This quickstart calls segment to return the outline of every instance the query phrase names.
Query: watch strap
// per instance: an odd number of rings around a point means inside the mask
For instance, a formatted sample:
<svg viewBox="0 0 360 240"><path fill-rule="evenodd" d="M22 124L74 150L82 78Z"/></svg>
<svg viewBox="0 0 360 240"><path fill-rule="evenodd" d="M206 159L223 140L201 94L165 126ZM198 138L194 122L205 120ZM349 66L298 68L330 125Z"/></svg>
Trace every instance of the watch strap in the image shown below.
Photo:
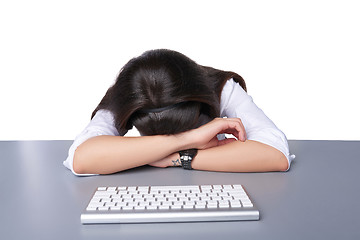
<svg viewBox="0 0 360 240"><path fill-rule="evenodd" d="M197 149L187 149L189 150L185 150L179 151L181 163L183 168L189 170L191 170L192 169L191 164L192 160L194 159L197 154Z"/></svg>

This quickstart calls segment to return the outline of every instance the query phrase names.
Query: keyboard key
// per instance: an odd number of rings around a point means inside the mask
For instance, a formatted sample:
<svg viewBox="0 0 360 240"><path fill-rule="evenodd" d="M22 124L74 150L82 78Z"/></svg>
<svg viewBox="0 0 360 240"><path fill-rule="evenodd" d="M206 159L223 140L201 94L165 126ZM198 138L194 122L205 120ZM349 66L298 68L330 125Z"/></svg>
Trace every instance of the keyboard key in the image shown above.
<svg viewBox="0 0 360 240"><path fill-rule="evenodd" d="M242 203L243 207L246 207L244 208L249 207L253 207L253 204L251 203L243 203L243 205Z"/></svg>
<svg viewBox="0 0 360 240"><path fill-rule="evenodd" d="M128 192L127 190L119 190L118 193L119 195L123 195L124 193L124 195L129 193Z"/></svg>
<svg viewBox="0 0 360 240"><path fill-rule="evenodd" d="M110 210L121 210L121 206L112 206L114 207L110 207Z"/></svg>
<svg viewBox="0 0 360 240"><path fill-rule="evenodd" d="M184 202L182 201L176 201L172 203L174 204L172 205L181 205L179 206L184 205Z"/></svg>
<svg viewBox="0 0 360 240"><path fill-rule="evenodd" d="M109 210L109 207L104 206L102 207L98 207L98 210L101 211L105 211Z"/></svg>
<svg viewBox="0 0 360 240"><path fill-rule="evenodd" d="M213 204L217 205L218 203L218 201L214 200L209 200L211 201L207 201L207 204L215 205Z"/></svg>
<svg viewBox="0 0 360 240"><path fill-rule="evenodd" d="M103 197L105 198L101 198L101 202L106 203L107 202L111 202L112 199L109 197Z"/></svg>
<svg viewBox="0 0 360 240"><path fill-rule="evenodd" d="M93 203L95 204L89 204L88 207L91 208L95 208L96 209L98 207L102 207L105 205L102 203L95 203L97 204Z"/></svg>
<svg viewBox="0 0 360 240"><path fill-rule="evenodd" d="M121 208L123 209L121 210L133 210L133 206L125 206Z"/></svg>
<svg viewBox="0 0 360 240"><path fill-rule="evenodd" d="M168 197L167 200L173 202L179 201L178 200L178 198L174 197Z"/></svg>
<svg viewBox="0 0 360 240"><path fill-rule="evenodd" d="M149 203L154 206L160 206L161 204L161 202L154 201L154 202Z"/></svg>
<svg viewBox="0 0 360 240"><path fill-rule="evenodd" d="M206 205L195 205L195 208L198 209L205 209L206 207Z"/></svg>
<svg viewBox="0 0 360 240"><path fill-rule="evenodd" d="M144 210L145 208L145 206L135 206L134 209L137 210Z"/></svg>
<svg viewBox="0 0 360 240"><path fill-rule="evenodd" d="M115 202L107 202L106 201L105 206L110 207L115 206Z"/></svg>
<svg viewBox="0 0 360 240"><path fill-rule="evenodd" d="M230 201L231 208L232 207L241 207L241 205L240 201L232 200L234 201Z"/></svg>
<svg viewBox="0 0 360 240"><path fill-rule="evenodd" d="M195 201L185 201L185 205L191 205L191 206L195 205Z"/></svg>
<svg viewBox="0 0 360 240"><path fill-rule="evenodd" d="M127 203L125 202L119 202L121 203L117 203L116 206L118 206L122 207L127 205Z"/></svg>
<svg viewBox="0 0 360 240"><path fill-rule="evenodd" d="M149 187L145 186L139 186L138 189L139 192L148 192L149 191Z"/></svg>
<svg viewBox="0 0 360 240"><path fill-rule="evenodd" d="M196 201L196 205L206 205L206 201Z"/></svg>
<svg viewBox="0 0 360 240"><path fill-rule="evenodd" d="M219 204L218 207L221 208L229 208L229 203L221 203L223 204Z"/></svg>
<svg viewBox="0 0 360 240"><path fill-rule="evenodd" d="M164 197L161 197L157 198L157 201L161 202L162 201L166 201L166 198Z"/></svg>
<svg viewBox="0 0 360 240"><path fill-rule="evenodd" d="M216 197L211 197L212 200L216 200L217 201L222 200L222 198L218 196Z"/></svg>
<svg viewBox="0 0 360 240"><path fill-rule="evenodd" d="M127 205L127 206L132 207L134 207L138 205L138 203L136 202L129 202Z"/></svg>
<svg viewBox="0 0 360 240"><path fill-rule="evenodd" d="M146 205L146 209L151 210L156 210L157 208L157 206L151 205L147 206Z"/></svg>
<svg viewBox="0 0 360 240"><path fill-rule="evenodd" d="M185 205L184 204L183 209L193 209L193 205Z"/></svg>
<svg viewBox="0 0 360 240"><path fill-rule="evenodd" d="M172 202L169 202L165 201L167 202L162 202L161 205L164 206L171 206L172 204Z"/></svg>
<svg viewBox="0 0 360 240"><path fill-rule="evenodd" d="M206 207L210 209L214 209L218 208L218 205L217 204L213 205L208 204Z"/></svg>
<svg viewBox="0 0 360 240"><path fill-rule="evenodd" d="M248 198L244 198L246 199L241 199L239 200L243 203L251 203L250 199Z"/></svg>

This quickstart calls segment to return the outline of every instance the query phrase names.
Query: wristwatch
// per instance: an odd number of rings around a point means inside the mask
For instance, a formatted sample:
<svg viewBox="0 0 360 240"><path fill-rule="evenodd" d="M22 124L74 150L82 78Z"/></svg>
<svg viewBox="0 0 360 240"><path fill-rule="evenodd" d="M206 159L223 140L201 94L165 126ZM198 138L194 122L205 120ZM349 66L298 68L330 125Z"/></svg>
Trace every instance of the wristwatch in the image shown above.
<svg viewBox="0 0 360 240"><path fill-rule="evenodd" d="M185 169L190 170L192 169L191 164L192 161L197 154L197 149L189 149L185 150L179 151L180 158L182 166Z"/></svg>

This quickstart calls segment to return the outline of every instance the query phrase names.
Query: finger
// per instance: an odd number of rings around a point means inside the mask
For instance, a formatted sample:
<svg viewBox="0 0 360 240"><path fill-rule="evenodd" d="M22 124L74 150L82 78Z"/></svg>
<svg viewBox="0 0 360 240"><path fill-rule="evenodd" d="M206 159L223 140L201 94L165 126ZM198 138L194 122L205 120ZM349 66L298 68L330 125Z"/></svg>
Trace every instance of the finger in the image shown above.
<svg viewBox="0 0 360 240"><path fill-rule="evenodd" d="M236 137L237 139L242 140L243 134L243 130L239 122L238 121L230 120L226 120L226 125L224 125L222 130L221 133L230 134Z"/></svg>
<svg viewBox="0 0 360 240"><path fill-rule="evenodd" d="M241 125L242 131L243 141L245 141L247 137L246 135L246 131L244 126L240 118L239 120Z"/></svg>
<svg viewBox="0 0 360 240"><path fill-rule="evenodd" d="M240 118L227 118L228 120L233 122L234 124L235 122L235 128L237 132L235 135L233 134L235 133L229 133L232 134L236 137L241 141L243 141L243 143L246 139L246 133L245 128Z"/></svg>

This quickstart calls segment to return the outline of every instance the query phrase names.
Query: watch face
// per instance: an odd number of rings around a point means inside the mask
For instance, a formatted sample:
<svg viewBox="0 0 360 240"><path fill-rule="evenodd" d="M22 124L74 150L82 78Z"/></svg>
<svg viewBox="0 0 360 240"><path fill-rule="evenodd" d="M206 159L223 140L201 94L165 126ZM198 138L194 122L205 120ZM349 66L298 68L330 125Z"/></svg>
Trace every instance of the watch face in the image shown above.
<svg viewBox="0 0 360 240"><path fill-rule="evenodd" d="M182 167L185 169L189 170L193 169L191 167L191 163L192 157L191 157L187 155L182 155L180 158Z"/></svg>
<svg viewBox="0 0 360 240"><path fill-rule="evenodd" d="M197 149L187 149L189 150L184 150L179 152L181 161L182 163L183 168L186 169L190 170L192 169L191 164L192 159L196 156L197 152Z"/></svg>

